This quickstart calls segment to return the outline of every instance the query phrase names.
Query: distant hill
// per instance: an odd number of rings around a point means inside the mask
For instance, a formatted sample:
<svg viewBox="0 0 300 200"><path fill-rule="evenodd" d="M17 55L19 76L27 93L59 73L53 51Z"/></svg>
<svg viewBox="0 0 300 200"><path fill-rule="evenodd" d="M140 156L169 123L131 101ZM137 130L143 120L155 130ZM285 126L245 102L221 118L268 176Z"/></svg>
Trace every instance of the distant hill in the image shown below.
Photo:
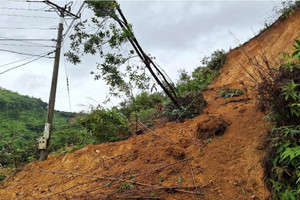
<svg viewBox="0 0 300 200"><path fill-rule="evenodd" d="M47 104L40 99L22 95L2 88L0 88L0 165L6 165L15 164L32 161L37 158L38 154L36 146L38 137L42 136L47 112ZM83 131L79 126L70 122L78 115L75 113L56 111L55 114L53 124L53 138L51 147L54 151L65 145L71 144L75 144L78 139L78 134Z"/></svg>

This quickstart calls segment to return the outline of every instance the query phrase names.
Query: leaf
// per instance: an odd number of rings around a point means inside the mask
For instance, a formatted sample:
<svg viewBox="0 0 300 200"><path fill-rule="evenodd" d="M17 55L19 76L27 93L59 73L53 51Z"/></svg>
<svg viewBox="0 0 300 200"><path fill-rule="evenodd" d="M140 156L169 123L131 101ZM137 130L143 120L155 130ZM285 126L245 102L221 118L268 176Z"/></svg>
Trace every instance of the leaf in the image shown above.
<svg viewBox="0 0 300 200"><path fill-rule="evenodd" d="M214 139L210 138L206 141L206 144L212 142L212 140Z"/></svg>
<svg viewBox="0 0 300 200"><path fill-rule="evenodd" d="M178 183L182 183L182 179L183 181L182 177L179 176L178 179Z"/></svg>
<svg viewBox="0 0 300 200"><path fill-rule="evenodd" d="M245 196L246 194L246 190L245 192L244 188L241 188L242 191Z"/></svg>
<svg viewBox="0 0 300 200"><path fill-rule="evenodd" d="M113 182L111 181L105 184L107 185L104 185L108 187L111 186Z"/></svg>
<svg viewBox="0 0 300 200"><path fill-rule="evenodd" d="M159 182L163 182L164 180L164 178L163 177L159 177L158 180Z"/></svg>
<svg viewBox="0 0 300 200"><path fill-rule="evenodd" d="M295 158L299 156L300 156L300 146L295 146L297 147L290 148L286 148L284 152L282 153L280 157L281 157L281 160L279 161L282 161L289 157L289 161L291 161Z"/></svg>
<svg viewBox="0 0 300 200"><path fill-rule="evenodd" d="M130 179L132 179L136 178L136 175L132 175L131 174Z"/></svg>

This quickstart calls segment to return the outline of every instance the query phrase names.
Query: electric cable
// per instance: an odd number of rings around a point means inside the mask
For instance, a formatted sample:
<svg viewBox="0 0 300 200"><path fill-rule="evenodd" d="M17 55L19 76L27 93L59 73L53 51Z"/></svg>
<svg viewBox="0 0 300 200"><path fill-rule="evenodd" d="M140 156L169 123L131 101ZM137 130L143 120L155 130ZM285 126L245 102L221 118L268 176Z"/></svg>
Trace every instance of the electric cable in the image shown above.
<svg viewBox="0 0 300 200"><path fill-rule="evenodd" d="M20 15L6 14L0 14L0 16L16 17L21 17L36 18L51 19L59 19L54 17L50 17L36 16L22 15Z"/></svg>
<svg viewBox="0 0 300 200"><path fill-rule="evenodd" d="M23 38L25 39L20 38L16 39L17 38L13 38L9 39L11 38L7 38L1 39L0 37L0 41L55 41L55 39L27 39Z"/></svg>
<svg viewBox="0 0 300 200"><path fill-rule="evenodd" d="M19 8L5 7L0 7L0 9L7 10L17 10L32 11L37 11L42 12L40 11L46 12L50 12L47 10L42 10L48 7L47 5L46 7L39 9L31 9Z"/></svg>
<svg viewBox="0 0 300 200"><path fill-rule="evenodd" d="M29 57L19 60L4 64L0 65L0 67L3 67L13 64L27 60L32 58L36 56L32 56L30 57ZM41 53L41 55L42 55L42 54Z"/></svg>
<svg viewBox="0 0 300 200"><path fill-rule="evenodd" d="M2 72L0 72L0 76L1 75L10 71L14 69L19 68L35 61L45 57L55 52L56 51L51 51L53 52L50 52L46 54L43 56L41 56L25 63L19 65L8 69Z"/></svg>
<svg viewBox="0 0 300 200"><path fill-rule="evenodd" d="M0 37L0 42L3 41L16 41L24 43L36 45L40 46L44 46L46 45L32 42L27 42L30 41L42 41L40 42L47 41L51 41L53 42L57 40L53 39L26 39L22 38L24 39L9 38L1 36Z"/></svg>
<svg viewBox="0 0 300 200"><path fill-rule="evenodd" d="M43 45L30 45L18 44L14 44L4 43L6 44L1 44L2 47L2 45L5 46L16 46L31 47L35 47L50 48L55 48L55 46Z"/></svg>
<svg viewBox="0 0 300 200"><path fill-rule="evenodd" d="M10 50L2 49L0 47L0 51L11 53L13 53L23 55L28 55L33 56L40 57L40 55L33 54L20 52ZM53 58L51 57L46 57L49 58Z"/></svg>
<svg viewBox="0 0 300 200"><path fill-rule="evenodd" d="M25 28L21 27L0 27L0 29L10 29L25 30L56 30L58 29L54 27L44 28L27 28L23 27Z"/></svg>

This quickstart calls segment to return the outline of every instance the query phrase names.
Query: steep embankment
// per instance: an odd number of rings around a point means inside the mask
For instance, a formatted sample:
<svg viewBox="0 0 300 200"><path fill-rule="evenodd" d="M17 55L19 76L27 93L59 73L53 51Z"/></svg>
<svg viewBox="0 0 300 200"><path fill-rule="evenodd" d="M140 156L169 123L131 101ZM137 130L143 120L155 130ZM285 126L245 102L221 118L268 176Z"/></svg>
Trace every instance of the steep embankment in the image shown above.
<svg viewBox="0 0 300 200"><path fill-rule="evenodd" d="M254 82L250 78L241 65L251 72L251 66L246 55L251 56L266 52L269 59L272 55L275 59L279 52L290 50L294 40L299 37L300 29L300 11L287 20L277 22L270 28L241 47L229 52L227 63L218 79L217 78L203 94L208 103L202 115L181 123L169 123L151 128L154 132L146 131L141 135L136 135L125 141L103 144L95 146L90 145L74 153L61 157L53 157L44 162L35 162L28 165L21 171L3 183L0 190L0 199L133 199L175 199L259 199L267 199L269 194L264 183L261 161L265 154L264 145L267 135L267 124L263 119L264 115L256 110L256 103ZM225 99L220 98L218 92L222 87L237 88L246 92L243 96ZM224 135L213 135L214 133L223 134ZM196 193L201 193L197 198Z"/></svg>

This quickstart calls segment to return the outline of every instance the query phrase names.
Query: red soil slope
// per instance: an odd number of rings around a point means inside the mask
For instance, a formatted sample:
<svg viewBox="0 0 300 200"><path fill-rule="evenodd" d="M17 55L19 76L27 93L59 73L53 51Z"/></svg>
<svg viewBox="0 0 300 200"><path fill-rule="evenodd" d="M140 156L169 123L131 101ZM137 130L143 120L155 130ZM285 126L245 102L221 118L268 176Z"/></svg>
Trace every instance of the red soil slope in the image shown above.
<svg viewBox="0 0 300 200"><path fill-rule="evenodd" d="M203 114L195 118L187 120L183 123L167 123L151 128L154 132L146 131L141 135L136 135L125 141L102 144L96 146L90 145L74 153L61 157L51 157L45 162L33 162L4 182L0 188L0 199L142 199L205 199L209 200L252 199L269 199L269 193L263 181L264 176L261 161L265 157L264 145L267 135L267 125L263 118L263 114L256 109L255 85L241 65L251 71L247 56L253 56L265 51L268 58L277 57L279 52L290 51L294 40L299 38L300 28L300 11L287 20L279 21L270 28L241 47L229 52L226 66L221 70L222 74L214 81L204 93L207 104ZM222 87L240 89L246 92L243 96L225 99L219 97L218 92ZM212 135L215 130L225 130L224 135Z"/></svg>

